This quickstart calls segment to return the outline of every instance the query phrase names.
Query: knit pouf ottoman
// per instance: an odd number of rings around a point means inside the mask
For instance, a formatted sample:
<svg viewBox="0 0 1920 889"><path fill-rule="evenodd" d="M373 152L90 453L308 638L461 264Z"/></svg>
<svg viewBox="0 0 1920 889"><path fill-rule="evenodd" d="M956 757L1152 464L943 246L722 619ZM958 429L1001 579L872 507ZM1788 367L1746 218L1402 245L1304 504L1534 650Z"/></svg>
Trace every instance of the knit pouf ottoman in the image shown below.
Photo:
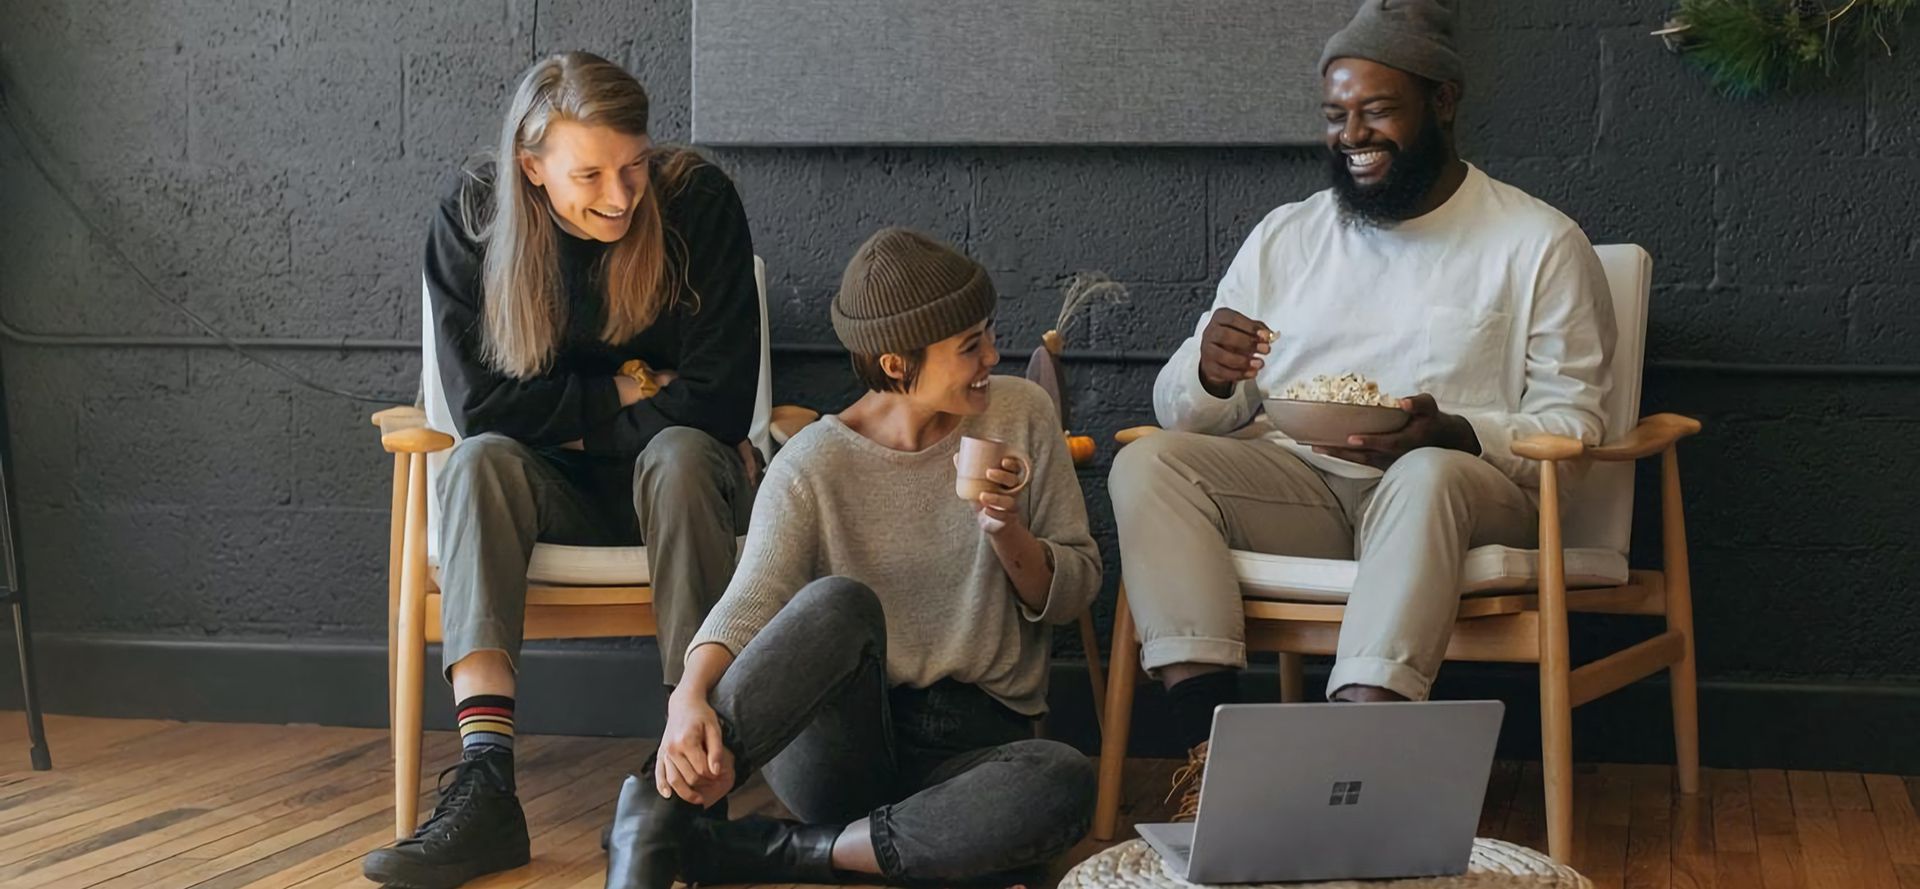
<svg viewBox="0 0 1920 889"><path fill-rule="evenodd" d="M1272 884L1274 889L1453 889L1591 889L1591 882L1570 868L1558 864L1540 852L1499 840L1476 838L1466 875L1383 881L1341 881L1314 883ZM1059 889L1181 889L1195 885L1168 873L1160 856L1143 841L1135 839L1109 849L1079 864L1064 876Z"/></svg>

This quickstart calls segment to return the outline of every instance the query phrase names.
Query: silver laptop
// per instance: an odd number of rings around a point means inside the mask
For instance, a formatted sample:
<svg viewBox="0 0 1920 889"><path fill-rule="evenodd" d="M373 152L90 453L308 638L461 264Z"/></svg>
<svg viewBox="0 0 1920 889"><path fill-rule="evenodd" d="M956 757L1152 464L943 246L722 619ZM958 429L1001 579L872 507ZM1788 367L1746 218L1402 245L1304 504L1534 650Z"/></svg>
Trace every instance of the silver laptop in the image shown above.
<svg viewBox="0 0 1920 889"><path fill-rule="evenodd" d="M1164 858L1172 872L1195 884L1380 879L1465 873L1488 782L1504 705L1496 700L1409 703L1228 705L1216 709L1196 822L1189 824L1142 824L1136 830Z"/></svg>

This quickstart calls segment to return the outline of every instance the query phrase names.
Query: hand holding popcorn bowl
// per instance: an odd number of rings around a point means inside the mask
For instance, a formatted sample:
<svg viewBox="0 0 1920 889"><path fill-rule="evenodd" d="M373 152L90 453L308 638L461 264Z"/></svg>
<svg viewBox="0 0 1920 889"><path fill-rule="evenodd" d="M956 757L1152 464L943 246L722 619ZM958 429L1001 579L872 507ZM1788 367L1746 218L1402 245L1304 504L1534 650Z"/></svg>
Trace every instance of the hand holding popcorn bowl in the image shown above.
<svg viewBox="0 0 1920 889"><path fill-rule="evenodd" d="M1266 413L1276 428L1295 441L1308 446L1346 447L1351 435L1375 435L1396 432L1407 426L1413 415L1399 408L1399 400L1382 392L1377 383L1357 373L1346 373L1336 377L1317 375L1310 381L1289 386L1280 397L1265 399Z"/></svg>

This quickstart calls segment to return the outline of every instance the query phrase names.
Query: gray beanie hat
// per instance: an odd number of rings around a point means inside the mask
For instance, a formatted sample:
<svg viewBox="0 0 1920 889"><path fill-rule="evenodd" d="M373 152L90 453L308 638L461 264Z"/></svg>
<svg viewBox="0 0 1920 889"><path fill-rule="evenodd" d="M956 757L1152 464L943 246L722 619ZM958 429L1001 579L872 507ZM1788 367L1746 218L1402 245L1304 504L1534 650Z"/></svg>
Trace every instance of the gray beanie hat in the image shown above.
<svg viewBox="0 0 1920 889"><path fill-rule="evenodd" d="M1463 67L1453 43L1453 13L1451 0L1364 0L1353 19L1326 42L1319 65L1322 75L1336 58L1362 58L1441 82L1462 82Z"/></svg>
<svg viewBox="0 0 1920 889"><path fill-rule="evenodd" d="M849 351L867 355L910 352L960 332L989 317L998 299L985 267L955 249L918 232L890 227L873 234L856 252L844 272L841 285L830 307L835 332Z"/></svg>

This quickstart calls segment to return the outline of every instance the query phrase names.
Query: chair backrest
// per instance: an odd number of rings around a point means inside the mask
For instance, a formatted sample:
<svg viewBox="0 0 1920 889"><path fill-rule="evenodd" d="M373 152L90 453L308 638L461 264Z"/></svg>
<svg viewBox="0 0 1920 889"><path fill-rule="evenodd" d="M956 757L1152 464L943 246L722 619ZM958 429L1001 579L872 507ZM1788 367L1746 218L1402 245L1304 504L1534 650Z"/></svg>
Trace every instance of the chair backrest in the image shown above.
<svg viewBox="0 0 1920 889"><path fill-rule="evenodd" d="M770 424L772 406L770 344L766 287L765 263L760 257L754 256L754 272L760 321L759 368L755 404L749 431L749 440L765 455L771 455ZM461 437L440 378L435 339L433 335L430 295L423 276L422 301L422 405L429 427L452 435L457 443ZM427 462L428 534L429 558L437 564L439 515L435 486L437 475L449 455L448 450L429 455Z"/></svg>
<svg viewBox="0 0 1920 889"><path fill-rule="evenodd" d="M1595 246L1606 274L1617 326L1617 338L1612 367L1613 386L1605 403L1606 417L1605 437L1610 440L1625 434L1638 423L1644 364L1646 323L1650 290L1651 256L1636 244ZM1563 533L1567 546L1610 549L1625 555L1630 545L1634 490L1634 468L1632 463L1592 464L1567 493L1567 505L1563 512Z"/></svg>

